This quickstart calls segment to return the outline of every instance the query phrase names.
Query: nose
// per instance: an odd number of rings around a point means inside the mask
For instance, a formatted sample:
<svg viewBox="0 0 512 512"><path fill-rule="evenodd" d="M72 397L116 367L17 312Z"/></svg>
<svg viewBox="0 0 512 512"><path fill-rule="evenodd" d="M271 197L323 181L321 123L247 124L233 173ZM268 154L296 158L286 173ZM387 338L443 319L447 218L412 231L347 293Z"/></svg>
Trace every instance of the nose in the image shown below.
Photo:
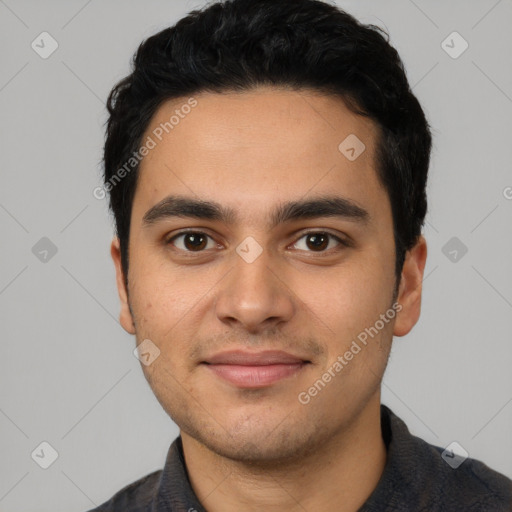
<svg viewBox="0 0 512 512"><path fill-rule="evenodd" d="M293 298L293 293L287 286L281 274L276 270L271 268L271 263L264 249L261 254L256 260L249 262L235 254L233 256L234 261L232 270L227 274L226 279L222 280L215 305L217 318L222 322L232 327L242 328L251 333L257 333L289 321L293 316L296 308Z"/></svg>

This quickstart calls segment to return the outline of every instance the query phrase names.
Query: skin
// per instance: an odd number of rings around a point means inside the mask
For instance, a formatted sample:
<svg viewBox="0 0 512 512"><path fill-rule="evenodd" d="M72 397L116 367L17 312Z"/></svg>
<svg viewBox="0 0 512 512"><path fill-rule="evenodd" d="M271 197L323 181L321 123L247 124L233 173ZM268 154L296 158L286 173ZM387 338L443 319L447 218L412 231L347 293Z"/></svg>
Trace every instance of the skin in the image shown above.
<svg viewBox="0 0 512 512"><path fill-rule="evenodd" d="M375 488L387 461L380 427L380 388L393 337L407 335L420 316L422 281L427 251L423 236L407 254L396 300L402 308L307 405L299 402L298 394L308 390L351 345L352 341L393 305L395 249L390 199L376 176L374 154L378 129L372 121L352 113L341 99L311 91L261 87L250 92L195 95L198 105L143 159L133 205L129 246L128 291L125 287L118 240L114 238L111 248L121 305L120 322L140 342L148 338L160 349L160 356L142 369L160 404L180 428L187 468L193 489L209 512L307 510L357 511ZM201 361L215 353L237 348L253 351L279 348L311 361L296 374L261 389L242 389L215 376ZM269 212L283 202L334 195L349 199L369 213L366 223L350 218L326 217L289 221L269 228ZM238 217L234 222L188 218L166 218L145 226L143 214L170 194L216 202L233 209ZM350 161L337 148L349 134L356 134L367 148L356 160ZM158 110L147 129L145 138L189 98L167 101ZM321 250L308 242L305 230L331 234L350 241L349 247L332 239ZM249 264L235 250L249 236L257 241L263 252ZM186 237L173 238L182 230L192 228L209 236L206 247L197 251Z"/></svg>

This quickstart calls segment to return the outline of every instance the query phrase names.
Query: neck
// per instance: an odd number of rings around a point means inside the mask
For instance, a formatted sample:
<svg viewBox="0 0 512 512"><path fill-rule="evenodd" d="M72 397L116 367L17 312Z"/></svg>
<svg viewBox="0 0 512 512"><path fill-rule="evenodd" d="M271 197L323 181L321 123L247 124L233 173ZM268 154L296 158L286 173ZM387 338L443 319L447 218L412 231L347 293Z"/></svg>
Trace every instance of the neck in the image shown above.
<svg viewBox="0 0 512 512"><path fill-rule="evenodd" d="M185 433L181 432L184 453L188 474L194 492L208 512L260 511L263 507L266 512L317 510L335 510L339 512L356 512L365 502L377 485L386 464L386 448L382 436L380 420L380 393L377 393L352 422L350 426L339 431L310 456L297 460L263 465L231 460L217 454Z"/></svg>

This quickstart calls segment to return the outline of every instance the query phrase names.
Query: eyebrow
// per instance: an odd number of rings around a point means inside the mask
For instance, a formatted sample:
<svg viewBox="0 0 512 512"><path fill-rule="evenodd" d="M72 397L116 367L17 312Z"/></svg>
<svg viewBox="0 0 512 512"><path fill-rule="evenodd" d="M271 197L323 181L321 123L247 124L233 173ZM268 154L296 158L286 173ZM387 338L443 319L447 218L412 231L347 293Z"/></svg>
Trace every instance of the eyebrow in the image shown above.
<svg viewBox="0 0 512 512"><path fill-rule="evenodd" d="M357 222L366 223L371 219L367 210L358 205L352 200L338 196L323 196L317 198L287 202L276 207L270 214L270 229L286 222L324 217L334 217ZM143 216L142 223L144 227L148 227L160 221L176 217L185 218L193 218L202 220L221 221L227 224L235 224L238 217L235 210L212 201L195 199L190 197L172 195L165 198L148 210Z"/></svg>

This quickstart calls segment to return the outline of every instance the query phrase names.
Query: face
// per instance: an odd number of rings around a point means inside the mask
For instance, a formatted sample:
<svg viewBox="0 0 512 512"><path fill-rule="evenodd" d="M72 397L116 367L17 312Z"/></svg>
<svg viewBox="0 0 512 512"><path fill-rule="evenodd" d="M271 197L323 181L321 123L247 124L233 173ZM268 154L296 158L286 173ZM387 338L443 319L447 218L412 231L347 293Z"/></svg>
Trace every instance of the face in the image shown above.
<svg viewBox="0 0 512 512"><path fill-rule="evenodd" d="M308 91L260 88L251 92L195 95L196 106L183 110L189 99L169 101L161 106L149 125L143 140L149 136L157 143L142 160L132 211L129 250L128 291L124 286L118 242L114 239L111 252L116 266L123 327L160 355L142 369L160 404L184 433L216 453L238 460L275 460L308 453L351 426L367 405L380 402L380 383L388 358L392 336L406 334L418 319L426 250L423 238L407 256L396 303L393 299L395 252L391 207L387 193L376 176L374 154L378 130L371 120L353 114L340 99ZM179 122L162 134L162 125L179 110Z"/></svg>

